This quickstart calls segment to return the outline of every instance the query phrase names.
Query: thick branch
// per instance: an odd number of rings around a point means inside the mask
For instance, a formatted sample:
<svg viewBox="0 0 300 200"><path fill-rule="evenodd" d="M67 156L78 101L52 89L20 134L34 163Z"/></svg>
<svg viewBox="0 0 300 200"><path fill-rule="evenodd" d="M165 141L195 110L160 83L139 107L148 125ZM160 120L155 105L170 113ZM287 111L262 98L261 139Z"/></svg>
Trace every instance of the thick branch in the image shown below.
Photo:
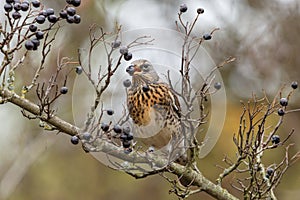
<svg viewBox="0 0 300 200"><path fill-rule="evenodd" d="M174 174L175 174L183 179L193 183L193 185L198 186L203 191L209 194L215 198L221 200L237 200L237 198L230 194L228 191L206 179L202 174L194 170L189 170L188 173L185 167L181 165L174 163L170 163L166 170ZM63 120L56 116L49 117L47 114L40 114L39 106L33 103L26 99L22 98L16 94L7 90L1 90L0 96L7 101L18 106L23 109L37 116L42 120L56 127L60 131L65 133L69 135L76 135L80 133L80 129L77 127ZM101 151L109 154L118 158L122 158L126 157L125 160L129 160L148 163L150 161L146 158L140 157L135 151L128 155L124 153L123 148L114 145L104 140L101 140L99 146ZM165 161L161 158L154 158L150 160L158 166L162 166Z"/></svg>
<svg viewBox="0 0 300 200"><path fill-rule="evenodd" d="M39 106L35 104L24 98L22 98L16 94L10 91L4 89L3 91L2 89L0 96L5 100L12 103L29 112L34 115L38 116L41 120L46 122L57 128L60 131L65 133L69 135L76 135L80 133L80 129L77 127L67 122L56 116L51 116L50 119L48 115L43 113L41 115Z"/></svg>

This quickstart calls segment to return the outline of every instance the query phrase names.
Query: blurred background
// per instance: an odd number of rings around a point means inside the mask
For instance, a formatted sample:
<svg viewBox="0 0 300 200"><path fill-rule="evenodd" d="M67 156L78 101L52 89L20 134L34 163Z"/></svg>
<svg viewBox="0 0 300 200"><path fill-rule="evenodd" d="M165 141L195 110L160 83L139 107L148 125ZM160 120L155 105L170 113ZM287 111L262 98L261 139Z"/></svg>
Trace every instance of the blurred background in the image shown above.
<svg viewBox="0 0 300 200"><path fill-rule="evenodd" d="M300 41L298 37L300 32L300 3L296 0L277 0L271 1L249 0L225 0L221 1L211 0L184 1L162 0L84 0L77 11L82 20L80 25L64 26L54 47L64 56L77 58L77 49L87 44L90 24L97 23L107 31L113 30L116 21L121 24L125 31L150 27L175 29L175 22L180 4L187 3L188 11L184 17L189 20L196 16L196 8L201 7L206 11L200 17L196 30L201 35L217 27L221 29L213 35L212 40L205 44L205 49L214 62L219 63L229 56L237 57L237 61L222 69L221 72L227 97L227 107L226 118L222 134L213 150L204 158L199 161L199 166L205 176L214 182L221 171L216 165L223 165L222 160L225 154L234 159L236 150L232 140L233 134L237 132L241 110L240 100L248 100L252 94L262 95L263 88L270 97L274 96L280 87L284 85L289 89L292 81L300 81ZM69 136L45 131L38 127L38 121L24 119L18 107L9 104L5 104L0 106L0 173L0 199L18 200L22 199L109 199L114 200L121 199L125 200L134 199L177 199L174 195L168 195L169 184L159 176L152 176L142 180L137 180L121 172L110 169L82 150L80 146L71 145ZM279 199L298 199L299 195L300 177L299 171L300 163L295 163L286 173L275 193ZM300 113L291 113L285 117L284 124L279 131L279 135L283 138L294 127L295 133L289 142L297 144L291 149L291 154L300 150ZM73 118L71 102L72 98L71 92L59 100L56 106L61 117L72 123L75 119ZM35 61L33 55L19 72L23 77L17 77L19 84L29 82ZM278 148L271 154L264 156L265 163L269 165L279 161L283 155L283 148ZM66 1L43 1L47 7L53 7L58 13L64 6ZM290 109L300 107L298 88L289 104ZM56 69L50 66L56 65L57 51L54 51L48 60L49 73ZM233 182L233 177L228 177L224 183L225 188L240 197L238 192L229 185ZM200 193L188 199L213 199L207 195ZM75 82L75 75L70 75L69 83ZM78 93L78 98L84 97L84 90L82 94ZM73 84L67 85L72 92ZM1 10L4 2L0 2Z"/></svg>

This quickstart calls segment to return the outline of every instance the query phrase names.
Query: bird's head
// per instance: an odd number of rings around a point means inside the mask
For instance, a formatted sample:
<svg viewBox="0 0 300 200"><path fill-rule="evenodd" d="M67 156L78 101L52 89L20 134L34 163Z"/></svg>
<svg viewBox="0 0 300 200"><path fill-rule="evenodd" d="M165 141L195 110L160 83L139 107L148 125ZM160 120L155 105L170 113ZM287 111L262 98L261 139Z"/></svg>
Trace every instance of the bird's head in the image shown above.
<svg viewBox="0 0 300 200"><path fill-rule="evenodd" d="M132 80L133 86L145 85L146 84L155 83L159 81L159 77L155 70L150 62L144 59L139 59L141 60L137 60L133 61L129 67L127 67L126 72L130 75L132 76Z"/></svg>

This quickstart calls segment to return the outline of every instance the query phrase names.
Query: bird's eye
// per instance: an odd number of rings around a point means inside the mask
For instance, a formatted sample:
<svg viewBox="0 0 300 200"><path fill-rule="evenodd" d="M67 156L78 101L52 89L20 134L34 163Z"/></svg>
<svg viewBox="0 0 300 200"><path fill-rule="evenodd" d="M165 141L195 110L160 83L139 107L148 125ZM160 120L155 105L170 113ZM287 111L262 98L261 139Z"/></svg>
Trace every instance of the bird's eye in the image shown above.
<svg viewBox="0 0 300 200"><path fill-rule="evenodd" d="M146 64L143 64L145 65L141 65L143 66L141 67L143 71L148 72L150 69L150 65Z"/></svg>

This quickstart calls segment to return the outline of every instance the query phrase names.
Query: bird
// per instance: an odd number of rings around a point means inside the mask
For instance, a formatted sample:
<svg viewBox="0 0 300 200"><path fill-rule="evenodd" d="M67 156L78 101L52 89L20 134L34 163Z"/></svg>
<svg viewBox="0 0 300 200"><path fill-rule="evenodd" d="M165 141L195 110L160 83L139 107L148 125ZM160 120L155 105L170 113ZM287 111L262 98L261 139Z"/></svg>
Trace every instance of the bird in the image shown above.
<svg viewBox="0 0 300 200"><path fill-rule="evenodd" d="M129 111L129 115L133 122L134 130L134 137L140 138L141 142L148 147L151 147L162 152L170 162L176 161L184 166L187 162L185 154L185 140L182 128L181 119L181 112L179 100L174 90L170 86L170 85L162 81L151 63L145 59L140 59L132 62L131 65L126 68L126 72L132 76L132 83L127 92L127 106Z"/></svg>

